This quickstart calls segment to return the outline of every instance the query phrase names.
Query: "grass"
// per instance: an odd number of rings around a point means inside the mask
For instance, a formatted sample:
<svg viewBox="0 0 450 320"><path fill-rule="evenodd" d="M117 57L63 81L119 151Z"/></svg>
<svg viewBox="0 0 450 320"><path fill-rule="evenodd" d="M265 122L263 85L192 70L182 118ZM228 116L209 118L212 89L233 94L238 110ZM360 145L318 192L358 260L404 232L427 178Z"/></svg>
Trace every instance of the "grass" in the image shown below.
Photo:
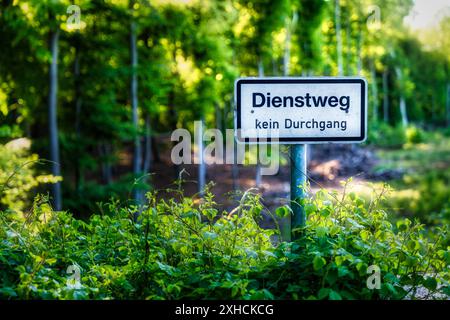
<svg viewBox="0 0 450 320"><path fill-rule="evenodd" d="M374 170L401 170L405 173L402 178L393 180L388 183L394 188L388 200L388 205L392 208L404 215L426 217L432 215L450 206L450 137L437 133L428 133L423 143L414 144L407 144L399 149L381 149L377 152L381 162Z"/></svg>

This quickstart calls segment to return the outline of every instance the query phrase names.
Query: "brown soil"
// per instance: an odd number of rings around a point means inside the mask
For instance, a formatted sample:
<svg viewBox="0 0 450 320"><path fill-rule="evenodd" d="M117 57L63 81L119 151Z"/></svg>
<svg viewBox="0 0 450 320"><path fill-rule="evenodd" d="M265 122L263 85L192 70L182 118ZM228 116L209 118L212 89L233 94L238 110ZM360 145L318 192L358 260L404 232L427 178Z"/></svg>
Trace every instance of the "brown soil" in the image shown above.
<svg viewBox="0 0 450 320"><path fill-rule="evenodd" d="M378 161L374 152L371 148L354 145L335 144L333 145L314 145L308 148L309 156L308 175L312 191L322 188L330 188L337 189L341 188L340 181L356 176L360 179L380 180L394 177L400 173L386 172L377 173L373 170ZM216 196L216 202L222 205L224 209L229 209L237 204L238 197L233 195L232 165L208 165L206 182L214 181L213 192ZM271 209L282 204L288 203L289 195L289 180L290 170L289 165L281 166L278 174L271 176L263 176L262 183L259 189L267 207ZM165 189L173 185L177 172L170 160L170 152L168 147L166 152L160 153L160 162L153 164L153 184L156 189ZM187 196L194 196L198 191L198 165L181 165L178 170L184 169L183 178L185 182L183 186ZM251 165L246 166L238 165L238 173L237 190L244 191L255 187L255 179L256 167ZM287 154L281 154L287 159Z"/></svg>

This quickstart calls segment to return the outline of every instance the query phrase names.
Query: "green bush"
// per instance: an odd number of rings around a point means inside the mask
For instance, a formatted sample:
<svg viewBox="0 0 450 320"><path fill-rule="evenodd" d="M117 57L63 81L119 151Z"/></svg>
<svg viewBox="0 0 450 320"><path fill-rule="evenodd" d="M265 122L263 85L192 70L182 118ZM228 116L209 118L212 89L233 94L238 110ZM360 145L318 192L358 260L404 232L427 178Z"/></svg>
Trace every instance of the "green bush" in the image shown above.
<svg viewBox="0 0 450 320"><path fill-rule="evenodd" d="M393 196L386 200L385 205L391 208L397 208L397 213L406 216L413 216L418 218L423 222L429 225L434 225L445 224L448 220L443 221L438 218L440 213L450 206L450 170L430 170L429 172L421 174L414 173L405 175L402 180L395 182L399 187Z"/></svg>
<svg viewBox="0 0 450 320"><path fill-rule="evenodd" d="M279 264L274 268L268 268L264 278L269 286L274 289L273 294L279 298L288 299L392 299L417 298L433 298L441 297L436 291L449 293L449 278L448 267L450 263L450 252L444 243L447 233L446 228L437 228L434 240L427 240L423 224L406 219L398 221L395 225L389 222L388 215L380 206L385 190L373 195L369 204L352 192L337 201L337 195L322 190L312 199L305 201L306 210L308 214L308 225L300 231L300 237L296 242L283 244L276 249ZM380 267L382 278L380 290L370 290L366 285L370 265Z"/></svg>
<svg viewBox="0 0 450 320"><path fill-rule="evenodd" d="M407 141L406 133L404 127L400 125L394 126L381 122L377 122L370 125L368 132L368 136L367 143L373 145L380 147L387 148L398 148L403 146Z"/></svg>
<svg viewBox="0 0 450 320"><path fill-rule="evenodd" d="M367 144L373 145L384 148L399 148L405 145L411 145L421 143L426 140L427 134L423 130L418 127L411 125L406 128L401 125L392 126L383 122L370 123Z"/></svg>
<svg viewBox="0 0 450 320"><path fill-rule="evenodd" d="M441 244L446 232L442 227L433 239L428 240L424 235L423 225L404 220L393 226L380 206L381 194L375 194L371 203L366 203L352 193L338 199L336 194L321 191L303 203L308 216L307 226L297 230L298 241L277 243L272 236L279 235L277 230L262 229L258 224L264 210L258 194L246 192L235 209L230 212L221 211L208 190L203 200L183 196L179 189L170 200L161 199L156 192L147 194L148 204L145 208L123 206L115 201L100 207L100 212L85 222L74 218L66 212L53 212L44 197L37 197L30 213L23 218L8 214L1 214L0 243L0 297L6 299L241 299L399 299L407 297L421 298L425 289L427 298L438 298L450 295L448 269L450 261L449 250ZM366 283L369 275L366 271L373 264L381 269L381 290L368 289ZM79 281L72 279L74 269L81 271ZM279 215L285 215L289 210L276 210Z"/></svg>
<svg viewBox="0 0 450 320"><path fill-rule="evenodd" d="M405 135L406 133L406 143L411 144L415 144L423 142L425 139L425 135L423 131L419 128L414 126L409 126L406 130Z"/></svg>
<svg viewBox="0 0 450 320"><path fill-rule="evenodd" d="M30 146L30 141L24 138L20 138L12 141L4 145L0 145L0 209L8 209L16 212L20 212L28 206L33 200L29 192L41 184L57 182L57 178L50 175L38 174L35 165L41 162L36 154L30 154L29 150Z"/></svg>
<svg viewBox="0 0 450 320"><path fill-rule="evenodd" d="M450 190L449 186L450 178L450 170L444 170L440 171L432 171L424 176L420 176L418 175L411 178L421 196L416 201L412 201L413 205L415 205L415 214L420 217L424 221L429 222L430 220L429 213L439 213L447 207L450 207Z"/></svg>

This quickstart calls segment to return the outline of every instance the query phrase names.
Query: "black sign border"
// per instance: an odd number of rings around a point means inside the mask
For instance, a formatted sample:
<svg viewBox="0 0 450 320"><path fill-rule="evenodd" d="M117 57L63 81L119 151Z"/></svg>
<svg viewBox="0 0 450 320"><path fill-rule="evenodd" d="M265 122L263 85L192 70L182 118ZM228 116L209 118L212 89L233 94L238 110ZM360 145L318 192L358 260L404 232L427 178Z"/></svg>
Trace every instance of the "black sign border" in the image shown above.
<svg viewBox="0 0 450 320"><path fill-rule="evenodd" d="M241 84L282 84L286 83L303 84L307 83L312 84L317 83L322 84L326 83L337 84L354 84L356 83L361 85L361 129L360 136L356 137L331 137L291 138L281 137L274 139L277 143L290 142L307 143L334 142L361 143L366 140L366 86L367 82L362 78L338 78L334 79L330 78L312 78L308 79L304 78L285 78L287 79L275 78L272 79L268 78L241 78L235 81L236 107L236 113L235 136L239 143L271 143L271 138L243 138L239 129L241 129Z"/></svg>

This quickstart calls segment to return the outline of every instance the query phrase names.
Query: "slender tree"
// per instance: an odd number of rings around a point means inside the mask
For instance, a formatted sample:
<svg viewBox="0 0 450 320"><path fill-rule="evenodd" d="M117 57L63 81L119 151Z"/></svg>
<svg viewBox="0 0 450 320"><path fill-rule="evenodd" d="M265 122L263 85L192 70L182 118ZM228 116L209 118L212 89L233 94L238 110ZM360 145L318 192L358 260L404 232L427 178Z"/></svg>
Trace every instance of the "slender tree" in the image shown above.
<svg viewBox="0 0 450 320"><path fill-rule="evenodd" d="M340 0L335 0L335 19L336 41L337 45L336 47L337 53L337 57L338 75L341 76L343 75L343 56L342 47L341 16L341 7Z"/></svg>
<svg viewBox="0 0 450 320"><path fill-rule="evenodd" d="M403 126L404 127L408 126L409 120L408 122L408 118L406 106L406 100L405 96L404 89L405 84L403 76L403 72L398 65L395 69L400 88L399 106L401 117L401 122Z"/></svg>
<svg viewBox="0 0 450 320"><path fill-rule="evenodd" d="M447 83L446 92L446 122L447 126L450 126L450 83Z"/></svg>
<svg viewBox="0 0 450 320"><path fill-rule="evenodd" d="M130 95L132 114L132 121L135 132L133 162L133 173L137 179L142 173L141 165L142 157L141 144L139 130L138 100L138 79L137 75L138 61L136 26L136 22L133 17L135 0L129 0L129 6L131 18L129 39L130 43L130 65L131 69L130 86ZM142 192L139 188L135 188L134 196L137 201L142 203Z"/></svg>
<svg viewBox="0 0 450 320"><path fill-rule="evenodd" d="M376 122L378 119L378 110L379 106L378 93L378 89L376 72L375 65L374 61L372 61L370 65L371 83L372 102L373 102L372 106L373 114L373 118Z"/></svg>
<svg viewBox="0 0 450 320"><path fill-rule="evenodd" d="M385 123L389 123L389 86L388 82L389 80L388 75L389 77L389 72L388 68L385 68L382 79L383 83L383 119Z"/></svg>
<svg viewBox="0 0 450 320"><path fill-rule="evenodd" d="M50 33L50 44L51 60L49 76L49 88L48 111L49 135L49 144L52 173L55 176L61 176L61 167L59 150L57 108L58 82L58 57L59 35L60 33L59 28L54 28ZM52 185L52 191L53 205L55 210L62 210L61 187L60 181Z"/></svg>

